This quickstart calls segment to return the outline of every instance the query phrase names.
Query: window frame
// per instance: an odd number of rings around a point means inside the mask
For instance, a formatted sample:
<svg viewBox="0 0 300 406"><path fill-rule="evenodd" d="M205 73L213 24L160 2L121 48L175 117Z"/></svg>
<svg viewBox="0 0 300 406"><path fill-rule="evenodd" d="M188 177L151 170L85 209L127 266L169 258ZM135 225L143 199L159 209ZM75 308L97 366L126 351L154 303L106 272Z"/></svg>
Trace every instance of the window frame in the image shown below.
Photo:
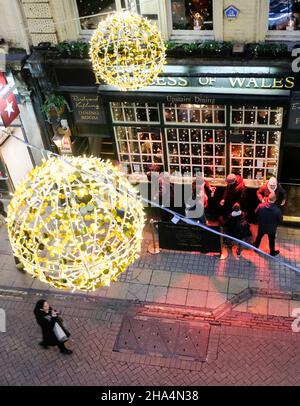
<svg viewBox="0 0 300 406"><path fill-rule="evenodd" d="M216 39L221 40L223 39L223 3L217 0L213 0L213 29L211 30L174 30L173 28L172 11L171 0L166 0L166 14L169 36L171 40L186 41L191 41L202 40L200 41L208 40L212 40Z"/></svg>
<svg viewBox="0 0 300 406"><path fill-rule="evenodd" d="M94 30L93 29L89 30L86 30L81 28L81 24L79 12L76 0L74 0L72 1L73 5L74 13L76 19L76 23L78 34L80 37L85 38L90 38ZM121 2L121 0L114 0L116 5L116 10L111 13L103 13L103 15L107 15L111 14L115 12L118 12L123 10Z"/></svg>
<svg viewBox="0 0 300 406"><path fill-rule="evenodd" d="M277 41L282 42L287 41L291 42L295 41L299 41L300 35L300 29L291 31L285 30L269 30L269 21L270 5L270 1L272 0L267 0L267 13L266 30L267 34L266 35L266 40L269 41Z"/></svg>

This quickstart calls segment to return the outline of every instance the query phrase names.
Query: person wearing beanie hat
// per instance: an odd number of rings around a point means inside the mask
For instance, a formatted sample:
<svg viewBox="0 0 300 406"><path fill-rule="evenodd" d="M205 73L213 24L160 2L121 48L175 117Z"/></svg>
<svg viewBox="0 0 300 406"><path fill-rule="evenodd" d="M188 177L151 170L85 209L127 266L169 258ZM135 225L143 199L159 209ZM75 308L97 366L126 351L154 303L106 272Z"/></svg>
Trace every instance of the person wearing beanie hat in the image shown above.
<svg viewBox="0 0 300 406"><path fill-rule="evenodd" d="M243 209L246 188L244 182L241 176L237 174L228 174L226 181L227 185L222 198L220 205L223 207L222 214L224 221L231 214L232 208L235 203L239 203Z"/></svg>
<svg viewBox="0 0 300 406"><path fill-rule="evenodd" d="M266 202L268 198L271 193L275 193L276 197L276 203L279 207L285 205L287 197L287 193L286 192L283 188L277 181L276 177L271 177L257 192L257 196L260 202L262 203Z"/></svg>
<svg viewBox="0 0 300 406"><path fill-rule="evenodd" d="M239 203L235 203L232 208L232 211L227 220L225 224L225 229L227 234L233 237L237 238L241 240L249 239L251 236L250 226L246 220L246 215L242 211ZM238 244L237 249L237 256L240 256L242 248L242 244Z"/></svg>

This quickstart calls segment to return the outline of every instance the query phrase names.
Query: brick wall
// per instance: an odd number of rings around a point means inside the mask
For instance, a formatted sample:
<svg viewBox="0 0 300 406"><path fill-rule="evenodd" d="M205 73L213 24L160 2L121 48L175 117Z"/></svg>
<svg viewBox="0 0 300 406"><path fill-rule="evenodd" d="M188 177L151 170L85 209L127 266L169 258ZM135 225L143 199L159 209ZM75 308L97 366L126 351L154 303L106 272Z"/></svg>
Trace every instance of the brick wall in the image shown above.
<svg viewBox="0 0 300 406"><path fill-rule="evenodd" d="M50 4L49 0L22 0L24 13L27 20L28 28L31 38L33 45L37 45L41 42L50 42L54 44L58 43L57 35L53 19L53 13Z"/></svg>

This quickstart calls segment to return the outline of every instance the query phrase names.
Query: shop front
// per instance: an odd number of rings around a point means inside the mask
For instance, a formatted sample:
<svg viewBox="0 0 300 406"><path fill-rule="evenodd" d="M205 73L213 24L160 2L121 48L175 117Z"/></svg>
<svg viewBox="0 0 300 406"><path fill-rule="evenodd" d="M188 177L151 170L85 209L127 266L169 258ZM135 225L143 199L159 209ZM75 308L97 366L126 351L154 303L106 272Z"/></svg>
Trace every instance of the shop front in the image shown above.
<svg viewBox="0 0 300 406"><path fill-rule="evenodd" d="M289 183L289 179L285 176L289 164L285 159L291 137L291 132L288 125L290 107L293 93L300 87L287 62L271 66L252 66L239 65L231 66L167 65L162 76L146 89L133 92L121 92L104 84L97 86L89 65L80 67L82 74L74 67L56 62L53 65L56 81L55 91L65 96L72 108L69 118L73 138L87 141L85 152L96 156L118 160L132 182L147 182L147 173L152 170L169 173L172 183L190 183L200 172L213 184L222 188L229 173L240 174L244 179L246 185L253 195L253 207L258 204L254 197L257 189L264 181L272 176ZM297 188L300 182L295 181L293 187ZM299 147L300 142L295 141Z"/></svg>
<svg viewBox="0 0 300 406"><path fill-rule="evenodd" d="M249 186L258 185L264 180L272 176L280 176L280 149L285 129L290 90L294 85L294 78L290 76L280 77L272 77L257 78L251 77L177 77L171 76L158 79L156 83L145 92L128 93L124 94L108 90L106 86L100 86L99 91L107 107L117 149L118 159L129 174L144 176L152 165L160 172L167 172L174 177L194 178L198 173L202 173L209 181L222 183L230 172L241 175Z"/></svg>

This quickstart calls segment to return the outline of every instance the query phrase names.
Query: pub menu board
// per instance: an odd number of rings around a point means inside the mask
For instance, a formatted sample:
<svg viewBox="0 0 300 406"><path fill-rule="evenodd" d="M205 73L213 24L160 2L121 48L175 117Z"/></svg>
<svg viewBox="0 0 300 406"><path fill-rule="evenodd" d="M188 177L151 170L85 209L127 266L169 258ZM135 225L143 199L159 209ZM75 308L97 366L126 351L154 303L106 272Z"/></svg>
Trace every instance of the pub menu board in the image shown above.
<svg viewBox="0 0 300 406"><path fill-rule="evenodd" d="M300 128L300 99L293 99L290 104L289 119L289 123L288 125L289 129L294 130L299 130Z"/></svg>
<svg viewBox="0 0 300 406"><path fill-rule="evenodd" d="M221 253L222 250L221 245L221 240L220 236L196 226L184 224L175 224L167 222L158 222L159 242L159 248L171 250L192 251L204 253ZM220 232L221 228L217 226L213 226L212 229Z"/></svg>
<svg viewBox="0 0 300 406"><path fill-rule="evenodd" d="M74 118L77 123L103 124L106 123L103 106L98 95L92 94L71 94L70 96Z"/></svg>

